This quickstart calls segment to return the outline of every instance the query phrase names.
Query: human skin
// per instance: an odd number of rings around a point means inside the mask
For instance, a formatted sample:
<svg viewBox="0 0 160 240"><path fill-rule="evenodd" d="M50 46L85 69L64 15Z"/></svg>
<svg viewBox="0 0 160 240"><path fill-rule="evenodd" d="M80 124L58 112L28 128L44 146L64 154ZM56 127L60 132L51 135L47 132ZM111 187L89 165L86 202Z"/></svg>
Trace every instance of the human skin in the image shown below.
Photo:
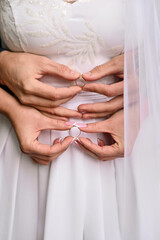
<svg viewBox="0 0 160 240"><path fill-rule="evenodd" d="M84 113L83 116L84 119L97 118L106 117L123 108L123 91L124 83L123 79L124 75L124 54L115 57L108 62L102 65L96 67L88 73L83 74L83 78L88 81L93 81L98 80L106 76L112 75L116 76L120 78L120 81L112 84L110 85L103 84L91 83L84 85L83 90L85 91L89 91L99 93L112 98L111 100L103 103L85 104L83 104L79 105L78 110L79 112Z"/></svg>
<svg viewBox="0 0 160 240"><path fill-rule="evenodd" d="M82 90L79 86L74 86L67 88L55 88L46 84L41 82L40 80L45 74L49 75L53 76L58 76L62 78L70 81L74 81L79 78L80 74L70 69L66 66L55 62L46 57L27 53L15 53L7 51L0 52L0 84L7 86L15 95L23 105L31 106L39 110L44 113L48 116L61 118L64 120L69 117L77 118L81 118L82 114L77 111L67 109L63 107L59 106L71 99Z"/></svg>
<svg viewBox="0 0 160 240"><path fill-rule="evenodd" d="M87 104L83 104L78 107L79 112L85 112L82 117L85 119L104 117L110 116L107 120L89 124L85 128L81 128L82 131L86 132L110 134L110 135L114 141L112 145L105 145L104 141L100 139L97 139L97 145L93 143L90 139L80 137L76 142L81 148L90 155L101 160L110 160L124 156L124 122L123 99L123 86L124 82L121 80L120 82L109 85L92 83L84 86L83 90L87 91L96 92L112 98L110 101L102 103ZM83 78L88 81L92 81L97 80L105 76L114 75L120 77L118 78L123 79L124 71L124 56L123 54L114 58L110 61L102 65L95 68L89 73L83 74Z"/></svg>
<svg viewBox="0 0 160 240"><path fill-rule="evenodd" d="M123 110L119 110L106 120L93 123L89 124L84 128L80 127L81 131L88 133L103 133L110 134L112 138L115 141L110 145L105 145L104 141L100 139L96 140L98 144L93 143L90 139L80 137L80 138L76 140L76 143L87 153L93 157L97 158L104 161L111 160L124 156L124 114Z"/></svg>
<svg viewBox="0 0 160 240"><path fill-rule="evenodd" d="M61 130L59 131L69 130L72 126L67 125L65 121L52 119L43 115L41 112L31 107L25 106L20 103L13 97L4 90L0 88L0 113L6 115L10 120L13 126L20 144L20 147L23 152L31 157L34 162L46 165L48 164L64 152L69 146L72 143L73 139L72 137L66 137L64 140L58 139L55 140L52 145L41 144L37 139L40 134L42 130L48 130L46 129L55 130Z"/></svg>

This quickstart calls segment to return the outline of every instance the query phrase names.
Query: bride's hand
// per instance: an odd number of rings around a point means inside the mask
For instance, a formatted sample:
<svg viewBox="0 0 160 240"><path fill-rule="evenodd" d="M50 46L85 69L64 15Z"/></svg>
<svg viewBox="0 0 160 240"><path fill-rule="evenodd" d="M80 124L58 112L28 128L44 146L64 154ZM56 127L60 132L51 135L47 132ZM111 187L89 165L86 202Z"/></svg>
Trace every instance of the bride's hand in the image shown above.
<svg viewBox="0 0 160 240"><path fill-rule="evenodd" d="M96 93L102 94L108 97L114 97L109 101L97 103L87 104L83 104L79 105L78 110L80 112L84 115L81 116L85 119L98 118L100 118L105 117L110 115L119 110L123 108L123 81L121 82L115 83L111 85L100 84L96 83L90 84L85 85L83 88L85 91L98 92Z"/></svg>
<svg viewBox="0 0 160 240"><path fill-rule="evenodd" d="M109 101L103 103L87 104L81 104L78 108L79 112L84 113L83 116L84 119L105 117L111 114L124 107L123 106L123 88L124 82L122 79L121 81L110 85L93 83L89 84L86 84L83 88L84 91L96 92L100 94L102 94L108 97L112 97L113 98ZM113 75L120 77L118 78L123 78L124 72L124 56L123 54L114 58L108 62L95 68L90 72L85 74L83 74L83 78L88 81L93 81L101 79L101 78L106 76Z"/></svg>
<svg viewBox="0 0 160 240"><path fill-rule="evenodd" d="M0 84L6 85L16 96L22 104L34 107L48 113L63 117L81 117L81 114L76 111L59 108L58 106L68 101L81 91L81 88L77 86L66 88L55 88L39 81L44 75L58 76L64 79L72 81L76 80L81 75L77 72L73 71L66 66L54 62L46 57L31 54L27 53L14 53L6 51L0 53Z"/></svg>
<svg viewBox="0 0 160 240"><path fill-rule="evenodd" d="M104 161L109 160L125 156L124 155L124 113L122 109L114 114L108 119L107 120L89 124L84 128L81 127L80 130L89 133L99 133L110 134L113 140L113 144L109 145L105 145L104 141L100 139L97 139L98 145L94 144L90 139L80 137L77 141L79 145L85 152L94 157Z"/></svg>
<svg viewBox="0 0 160 240"><path fill-rule="evenodd" d="M8 115L12 123L19 141L22 152L28 155L32 158L32 160L38 163L46 165L63 153L69 146L71 143L73 138L71 137L66 137L63 141L60 139L56 139L52 144L52 145L41 144L37 139L40 134L42 130L48 130L46 129L53 130L58 130L62 131L70 129L71 126L68 126L65 121L57 120L49 118L45 116L37 110L33 108L22 105L17 102L16 106L14 108L14 113L11 108L11 110Z"/></svg>

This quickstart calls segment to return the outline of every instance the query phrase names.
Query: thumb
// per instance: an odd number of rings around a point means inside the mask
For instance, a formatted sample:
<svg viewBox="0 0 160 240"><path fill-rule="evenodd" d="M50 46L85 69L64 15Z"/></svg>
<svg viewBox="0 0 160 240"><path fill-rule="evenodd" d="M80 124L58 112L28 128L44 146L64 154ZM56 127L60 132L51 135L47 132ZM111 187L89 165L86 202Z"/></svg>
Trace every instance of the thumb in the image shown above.
<svg viewBox="0 0 160 240"><path fill-rule="evenodd" d="M65 65L61 64L55 62L50 59L46 59L45 65L43 65L43 74L55 75L68 80L73 80L73 81L79 78L80 77L80 73L71 69Z"/></svg>
<svg viewBox="0 0 160 240"><path fill-rule="evenodd" d="M41 130L56 130L63 131L68 130L73 126L69 126L65 123L67 122L62 120L56 119L52 119L48 117L44 116L43 121L41 123Z"/></svg>

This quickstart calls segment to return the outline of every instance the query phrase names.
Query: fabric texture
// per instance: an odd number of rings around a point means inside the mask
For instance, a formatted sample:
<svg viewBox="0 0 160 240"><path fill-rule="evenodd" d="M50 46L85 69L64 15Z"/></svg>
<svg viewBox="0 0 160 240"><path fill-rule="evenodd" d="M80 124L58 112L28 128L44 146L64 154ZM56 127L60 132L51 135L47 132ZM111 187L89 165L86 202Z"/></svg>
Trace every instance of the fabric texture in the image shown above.
<svg viewBox="0 0 160 240"><path fill-rule="evenodd" d="M15 133L10 123L4 116L0 115L0 239L9 240L109 240L160 240L159 224L160 216L159 200L160 196L159 180L159 132L157 127L160 119L159 110L159 44L160 40L159 33L159 8L158 1L154 0L150 3L143 0L129 0L125 2L121 0L80 0L72 4L57 0L47 0L43 1L37 0L0 0L0 28L3 44L13 51L20 51L33 53L46 56L57 62L64 64L82 73L88 71L94 67L108 61L113 57L121 54L124 50L124 39L125 41L125 124L126 158L117 159L113 161L101 162L89 156L83 152L75 145L71 145L69 149L47 167L34 164L29 157L21 153ZM76 110L79 104L106 101L110 99L94 93L82 92L63 106ZM68 136L68 132L44 131L39 138L40 142L51 144L55 138ZM70 86L70 82L47 76L41 80L46 83L57 87ZM95 143L98 137L105 139L105 135L84 133L80 136L90 137ZM107 84L114 83L117 79L111 76L97 81ZM127 14L125 22L125 9ZM94 119L86 122L94 122Z"/></svg>

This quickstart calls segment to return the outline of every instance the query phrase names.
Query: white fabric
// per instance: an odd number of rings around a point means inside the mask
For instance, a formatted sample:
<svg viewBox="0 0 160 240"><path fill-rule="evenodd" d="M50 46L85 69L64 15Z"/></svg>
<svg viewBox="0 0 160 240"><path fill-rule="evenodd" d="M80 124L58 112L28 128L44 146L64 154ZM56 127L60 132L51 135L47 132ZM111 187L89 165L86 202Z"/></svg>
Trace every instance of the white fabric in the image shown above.
<svg viewBox="0 0 160 240"><path fill-rule="evenodd" d="M126 154L131 156L125 159L116 159L115 161L101 162L90 157L73 145L49 166L37 166L28 157L21 153L14 131L9 122L4 116L0 116L0 239L9 240L76 240L160 240L159 222L160 214L159 199L160 195L159 166L159 137L156 118L159 123L159 113L158 109L159 99L158 91L159 87L159 34L159 21L157 11L157 0L147 3L143 0L127 0L126 43L125 111ZM71 5L59 0L0 0L0 30L3 41L12 51L22 51L45 55L58 62L66 64L82 73L88 71L97 65L102 64L123 51L124 33L124 14L125 6L123 0L81 0ZM87 102L103 101L107 99L97 94L82 93L64 106L75 109L79 104ZM40 137L40 141L44 143L51 143L55 137L65 137L69 132L61 132L45 131ZM46 76L42 81L55 86L69 86L70 82ZM108 84L116 80L112 76L98 81ZM96 142L99 134L83 134ZM154 61L156 66L150 70L150 66ZM131 106L127 103L138 103Z"/></svg>
<svg viewBox="0 0 160 240"><path fill-rule="evenodd" d="M21 153L14 131L5 117L1 116L0 125L0 140L2 144L0 155L0 235L0 239L7 240L76 240L106 240L110 239L115 240L120 240L119 217L119 213L121 174L121 170L118 166L122 160L117 161L101 162L91 157L84 153L74 144L64 153L49 166L40 166L33 163L30 158ZM13 51L24 51L44 55L60 63L66 64L82 73L88 71L94 67L107 61L112 57L118 55L123 51L124 45L124 3L120 0L108 1L104 0L80 1L71 5L59 0L47 0L43 1L37 0L27 1L19 0L0 0L0 26L2 41ZM71 101L64 105L75 110L80 103L91 102L106 101L105 97L97 94L85 93L81 93ZM69 132L55 132L45 131L40 137L41 142L50 144L56 137L60 137L64 138ZM70 85L71 83L60 79L52 78L47 76L42 80L46 83L61 87ZM101 81L105 83L110 83L116 80L112 77L102 79ZM93 141L97 142L98 134L87 134Z"/></svg>
<svg viewBox="0 0 160 240"><path fill-rule="evenodd" d="M125 62L126 66L125 77L125 149L126 152L124 182L124 208L123 206L124 221L122 225L122 239L139 240L160 240L160 230L159 226L160 218L160 133L160 129L159 125L160 121L160 41L160 4L159 0L148 1L142 0L128 0L126 8L128 23L126 20L126 33Z"/></svg>

